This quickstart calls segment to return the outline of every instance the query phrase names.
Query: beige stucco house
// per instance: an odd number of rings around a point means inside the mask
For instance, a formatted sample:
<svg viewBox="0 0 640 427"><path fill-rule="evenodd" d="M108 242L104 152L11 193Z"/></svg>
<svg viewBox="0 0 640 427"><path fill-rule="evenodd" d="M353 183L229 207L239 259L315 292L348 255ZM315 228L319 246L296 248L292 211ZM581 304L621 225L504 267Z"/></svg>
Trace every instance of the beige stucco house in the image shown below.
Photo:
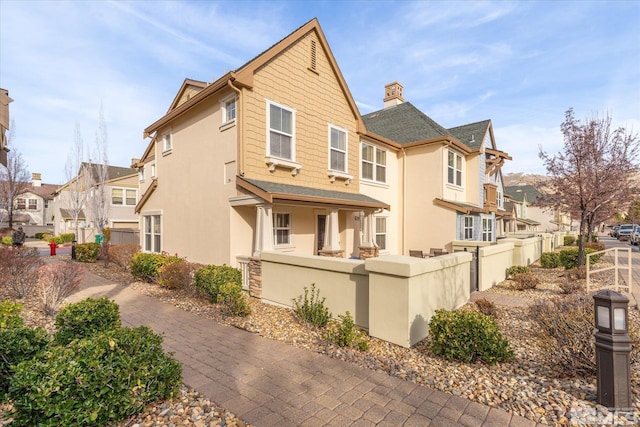
<svg viewBox="0 0 640 427"><path fill-rule="evenodd" d="M80 198L85 200L78 213L79 235L75 237L80 243L94 241L94 235L101 233L95 227L92 221L92 198L98 197L95 187L99 180L97 169L100 165L89 163L82 163L76 176L71 180L58 188L54 195L53 205L54 227L56 235L75 232L74 210L76 205L71 201L75 194L84 193ZM108 228L126 228L139 229L138 217L134 210L138 200L138 170L126 167L106 166L105 193L105 203L108 220Z"/></svg>
<svg viewBox="0 0 640 427"><path fill-rule="evenodd" d="M14 219L15 223L46 226L53 225L53 194L57 189L59 185L42 183L41 173L32 173L32 179L31 183L16 199L16 204L13 211Z"/></svg>
<svg viewBox="0 0 640 427"><path fill-rule="evenodd" d="M165 115L144 130L144 136L152 138L142 156L131 165L139 170L140 200L135 208L141 217L141 245L144 251L176 253L194 262L235 265L238 260L267 250L348 258L365 258L380 253L408 255L410 249L449 248L454 240L474 239L495 241L496 213L502 209L502 187L500 167L509 156L497 149L490 120L446 130L402 98L402 87L398 82L386 85L383 110L361 116L317 20L313 19L238 69L210 83L186 79Z"/></svg>
<svg viewBox="0 0 640 427"><path fill-rule="evenodd" d="M543 232L568 231L572 230L572 217L565 211L556 207L545 206L542 202L543 194L536 186L521 182L517 185L505 187L505 192L515 203L516 208L519 209L518 216L518 220L516 226L518 231L527 230L534 230Z"/></svg>

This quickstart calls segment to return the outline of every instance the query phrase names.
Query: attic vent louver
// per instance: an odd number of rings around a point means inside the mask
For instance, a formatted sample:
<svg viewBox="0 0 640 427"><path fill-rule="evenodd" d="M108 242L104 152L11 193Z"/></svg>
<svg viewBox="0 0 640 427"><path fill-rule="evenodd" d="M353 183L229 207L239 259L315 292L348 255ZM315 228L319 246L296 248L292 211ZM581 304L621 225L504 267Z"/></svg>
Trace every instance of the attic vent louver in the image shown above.
<svg viewBox="0 0 640 427"><path fill-rule="evenodd" d="M311 40L310 51L310 69L314 71L317 71L317 63L316 59L317 47L316 42L315 40Z"/></svg>

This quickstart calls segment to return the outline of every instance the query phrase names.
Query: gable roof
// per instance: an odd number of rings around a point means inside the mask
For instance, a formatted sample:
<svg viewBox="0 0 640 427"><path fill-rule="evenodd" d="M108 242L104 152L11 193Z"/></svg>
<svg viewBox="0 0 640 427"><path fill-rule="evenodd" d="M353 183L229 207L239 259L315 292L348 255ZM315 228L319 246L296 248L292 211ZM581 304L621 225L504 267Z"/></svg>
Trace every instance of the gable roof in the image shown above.
<svg viewBox="0 0 640 427"><path fill-rule="evenodd" d="M147 137L177 117L183 114L209 97L229 87L229 84L239 87L253 88L254 74L258 69L270 61L311 32L315 32L318 40L318 48L323 50L334 73L358 124L358 130L364 130L364 125L354 99L339 68L317 19L314 18L234 71L228 72L183 103L178 105L144 130L143 137Z"/></svg>
<svg viewBox="0 0 640 427"><path fill-rule="evenodd" d="M464 144L475 150L479 149L483 141L486 134L490 130L491 120L485 120L478 122L464 125L448 129L449 132Z"/></svg>
<svg viewBox="0 0 640 427"><path fill-rule="evenodd" d="M329 205L356 208L365 208L390 209L389 205L365 195L356 193L350 193L292 185L250 179L238 176L236 182L238 186L251 193L269 202L280 201L307 203L319 203L325 205Z"/></svg>
<svg viewBox="0 0 640 427"><path fill-rule="evenodd" d="M534 204L542 198L542 194L537 188L532 185L518 185L514 186L505 186L504 189L505 194L509 195L513 199L522 202L526 196L528 204Z"/></svg>
<svg viewBox="0 0 640 427"><path fill-rule="evenodd" d="M59 185L51 184L41 184L41 186L34 186L32 184L24 190L22 194L29 192L42 198L46 200L53 200L53 194L57 189Z"/></svg>
<svg viewBox="0 0 640 427"><path fill-rule="evenodd" d="M124 167L113 166L107 165L106 178L107 181L112 180L123 177L137 174L137 170L132 168ZM98 167L101 167L102 165L87 162L83 162L80 169L84 168L88 169L92 179L95 181L98 181L99 175Z"/></svg>

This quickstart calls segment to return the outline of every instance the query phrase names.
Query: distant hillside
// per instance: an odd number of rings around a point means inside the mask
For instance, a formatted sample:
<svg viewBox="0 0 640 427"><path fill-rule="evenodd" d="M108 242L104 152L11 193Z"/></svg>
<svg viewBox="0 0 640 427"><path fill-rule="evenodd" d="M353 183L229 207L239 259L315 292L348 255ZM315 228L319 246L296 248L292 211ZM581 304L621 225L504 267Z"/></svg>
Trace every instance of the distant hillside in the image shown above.
<svg viewBox="0 0 640 427"><path fill-rule="evenodd" d="M528 174L515 172L513 173L503 174L503 186L512 186L517 185L521 182L525 184L534 185L538 182L543 181L547 179L547 177L543 175Z"/></svg>

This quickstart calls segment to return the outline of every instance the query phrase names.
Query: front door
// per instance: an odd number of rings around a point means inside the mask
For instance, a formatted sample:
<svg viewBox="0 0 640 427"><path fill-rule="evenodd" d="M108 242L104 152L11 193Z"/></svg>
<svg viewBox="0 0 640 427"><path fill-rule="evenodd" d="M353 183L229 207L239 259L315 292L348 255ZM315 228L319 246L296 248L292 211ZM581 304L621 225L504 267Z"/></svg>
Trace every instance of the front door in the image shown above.
<svg viewBox="0 0 640 427"><path fill-rule="evenodd" d="M317 215L317 234L316 232L317 239L317 245L316 256L321 251L324 246L325 242L325 231L326 219L326 215Z"/></svg>

